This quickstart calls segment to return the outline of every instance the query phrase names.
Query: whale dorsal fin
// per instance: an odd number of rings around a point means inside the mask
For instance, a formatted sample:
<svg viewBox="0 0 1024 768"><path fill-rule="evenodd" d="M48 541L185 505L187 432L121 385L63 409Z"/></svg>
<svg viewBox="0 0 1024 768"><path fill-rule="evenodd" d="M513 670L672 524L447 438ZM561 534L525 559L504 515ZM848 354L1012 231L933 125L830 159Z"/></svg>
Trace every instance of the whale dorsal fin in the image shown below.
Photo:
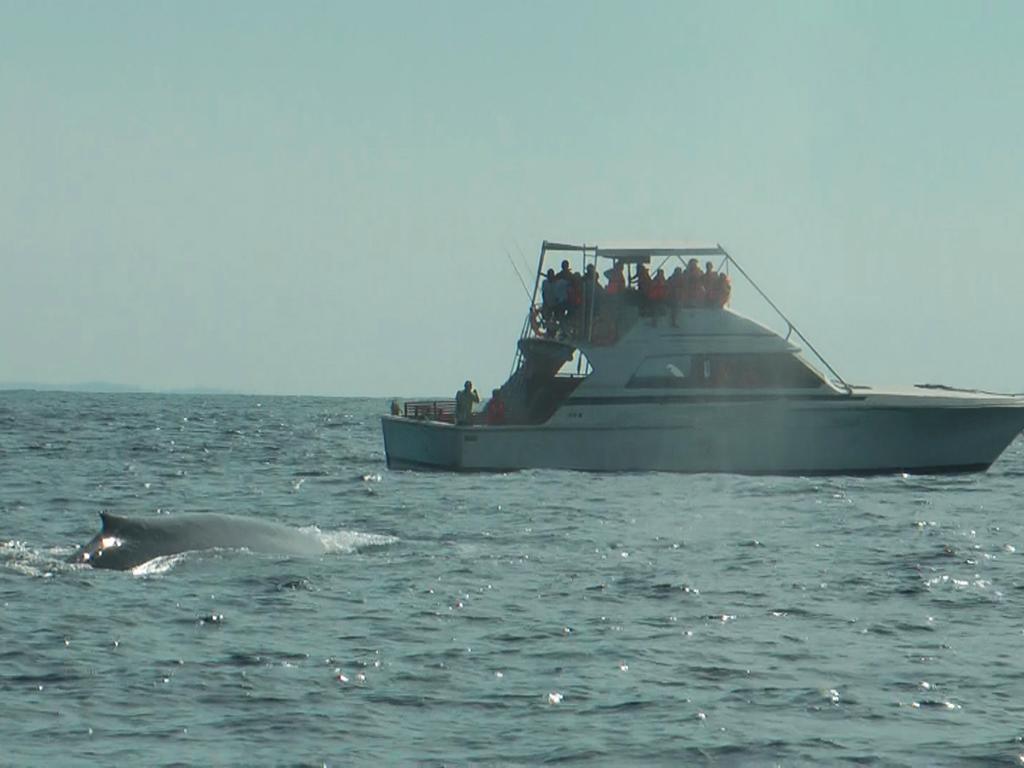
<svg viewBox="0 0 1024 768"><path fill-rule="evenodd" d="M99 514L101 518L102 525L101 530L105 533L111 533L125 526L128 522L126 518L102 510Z"/></svg>

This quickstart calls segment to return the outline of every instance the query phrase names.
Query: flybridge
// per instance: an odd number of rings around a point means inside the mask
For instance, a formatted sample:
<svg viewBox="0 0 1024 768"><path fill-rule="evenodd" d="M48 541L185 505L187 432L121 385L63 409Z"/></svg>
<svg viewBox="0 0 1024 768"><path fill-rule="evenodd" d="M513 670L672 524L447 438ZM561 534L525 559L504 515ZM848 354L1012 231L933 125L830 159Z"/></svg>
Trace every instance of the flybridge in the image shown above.
<svg viewBox="0 0 1024 768"><path fill-rule="evenodd" d="M839 387L850 393L851 388L792 322L720 243L697 242L685 243L632 241L597 245L564 243L544 240L541 247L530 306L520 337L541 336L534 321L541 314L541 282L544 275L547 256L552 253L577 253L581 255L585 273L588 261L595 270L598 258L610 259L626 267L626 285L630 286L636 280L642 265L650 264L653 258L661 259L661 267L670 259L677 258L684 262L701 257L722 257L717 271L727 273L734 268L787 326L786 342L794 335L802 341L805 347L824 367ZM523 360L522 349L518 347L512 365L513 374ZM593 302L585 313L593 320ZM588 328L587 341L593 340Z"/></svg>

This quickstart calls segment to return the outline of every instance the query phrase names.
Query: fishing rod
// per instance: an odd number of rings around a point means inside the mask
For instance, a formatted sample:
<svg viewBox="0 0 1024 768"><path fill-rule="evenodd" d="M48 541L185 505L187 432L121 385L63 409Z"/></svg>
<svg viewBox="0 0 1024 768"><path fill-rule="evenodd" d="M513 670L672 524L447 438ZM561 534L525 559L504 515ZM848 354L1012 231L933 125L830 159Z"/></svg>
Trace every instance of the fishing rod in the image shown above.
<svg viewBox="0 0 1024 768"><path fill-rule="evenodd" d="M531 270L529 262L526 258L524 253L521 247L519 246L518 241L514 240L514 243L520 256L521 263L522 263L524 268L524 272L530 272Z"/></svg>
<svg viewBox="0 0 1024 768"><path fill-rule="evenodd" d="M522 286L528 301L532 301L532 295L527 286L520 272L511 255L510 251L506 247L504 250L510 263Z"/></svg>

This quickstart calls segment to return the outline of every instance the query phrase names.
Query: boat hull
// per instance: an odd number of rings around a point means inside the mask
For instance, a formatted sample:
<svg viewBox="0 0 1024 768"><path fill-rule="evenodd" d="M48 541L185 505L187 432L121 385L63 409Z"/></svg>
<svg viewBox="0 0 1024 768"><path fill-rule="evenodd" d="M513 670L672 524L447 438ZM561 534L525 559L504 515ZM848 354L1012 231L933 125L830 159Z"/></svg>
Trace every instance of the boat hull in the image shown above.
<svg viewBox="0 0 1024 768"><path fill-rule="evenodd" d="M388 466L394 468L483 471L544 468L610 472L624 471L719 472L746 474L830 474L941 473L980 471L988 468L1024 427L1024 410L1019 402L1008 406L959 404L955 406L918 404L897 406L841 398L827 402L731 402L665 406L652 419L650 405L595 404L568 406L547 424L528 426L462 426L384 416L383 427Z"/></svg>

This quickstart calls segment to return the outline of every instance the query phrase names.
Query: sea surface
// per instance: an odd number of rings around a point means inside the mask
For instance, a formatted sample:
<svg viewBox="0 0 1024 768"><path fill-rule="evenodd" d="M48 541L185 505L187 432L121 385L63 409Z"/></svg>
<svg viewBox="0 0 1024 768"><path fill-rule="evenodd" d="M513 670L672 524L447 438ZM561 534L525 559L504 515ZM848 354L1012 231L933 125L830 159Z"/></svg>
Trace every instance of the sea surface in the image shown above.
<svg viewBox="0 0 1024 768"><path fill-rule="evenodd" d="M9 392L0 394L0 765L761 765L1010 766L1024 763L1024 442L1019 438L987 473L977 475L789 478L641 473L609 475L548 471L466 475L388 471L378 422L388 403L370 399ZM64 560L98 531L101 510L127 515L226 512L319 529L330 551L310 560L222 549L167 557L123 573L67 564Z"/></svg>

